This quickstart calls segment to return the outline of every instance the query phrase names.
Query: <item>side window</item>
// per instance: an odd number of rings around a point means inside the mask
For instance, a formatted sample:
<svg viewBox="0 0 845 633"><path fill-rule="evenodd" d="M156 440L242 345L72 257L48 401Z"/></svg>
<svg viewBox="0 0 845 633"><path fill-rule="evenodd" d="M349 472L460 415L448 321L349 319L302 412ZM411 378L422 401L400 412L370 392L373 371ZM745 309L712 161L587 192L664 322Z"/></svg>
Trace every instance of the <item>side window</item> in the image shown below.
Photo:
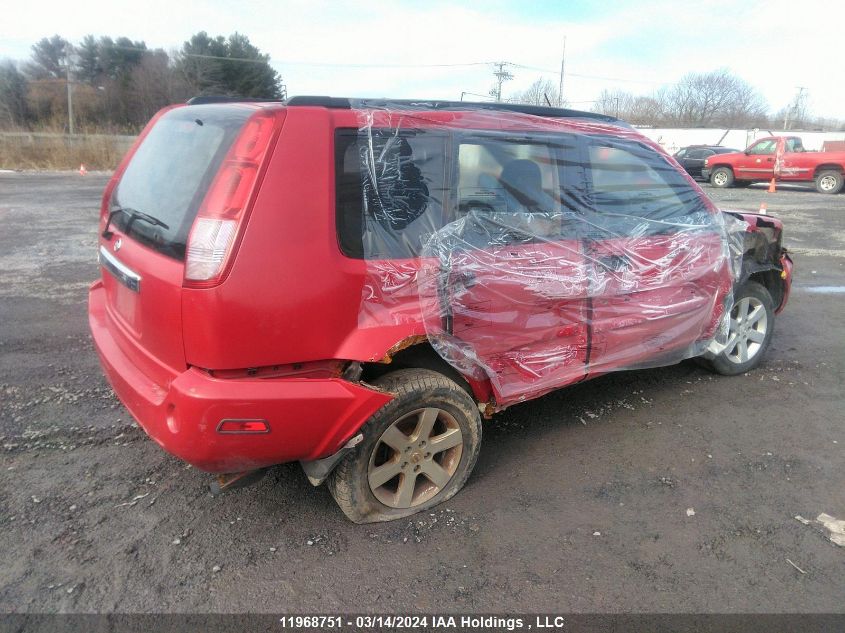
<svg viewBox="0 0 845 633"><path fill-rule="evenodd" d="M767 140L761 141L753 145L748 149L748 153L752 155L761 155L774 154L776 150L776 141L771 139Z"/></svg>
<svg viewBox="0 0 845 633"><path fill-rule="evenodd" d="M703 159L713 154L713 152L709 150L703 149L699 149L695 150L691 150L687 158L694 159Z"/></svg>
<svg viewBox="0 0 845 633"><path fill-rule="evenodd" d="M686 148L678 151L674 156L677 159L687 158L691 158L693 156L687 156L687 150Z"/></svg>
<svg viewBox="0 0 845 633"><path fill-rule="evenodd" d="M786 152L803 152L804 150L802 142L800 138L793 137L786 140Z"/></svg>
<svg viewBox="0 0 845 633"><path fill-rule="evenodd" d="M455 206L459 217L472 214L466 227L479 234L466 240L480 244L506 244L550 240L570 239L577 236L577 222L572 213L583 208L586 186L583 165L579 159L580 143L575 136L558 134L535 134L515 136L501 133L480 133L458 137L455 182Z"/></svg>
<svg viewBox="0 0 845 633"><path fill-rule="evenodd" d="M559 186L557 165L554 148L544 144L528 143L496 138L465 139L458 146L457 207L460 214L474 208L496 212L554 213L560 211L560 203L553 197Z"/></svg>
<svg viewBox="0 0 845 633"><path fill-rule="evenodd" d="M695 190L680 173L659 154L650 148L633 141L593 139L588 150L589 160L588 171L592 189L592 230L601 234L626 235L672 231L673 221L706 211L703 202Z"/></svg>
<svg viewBox="0 0 845 633"><path fill-rule="evenodd" d="M348 256L367 259L417 257L428 236L442 227L446 194L446 135L442 132L419 130L374 129L368 131L337 130L335 142L336 184L336 209L338 236L342 251Z"/></svg>

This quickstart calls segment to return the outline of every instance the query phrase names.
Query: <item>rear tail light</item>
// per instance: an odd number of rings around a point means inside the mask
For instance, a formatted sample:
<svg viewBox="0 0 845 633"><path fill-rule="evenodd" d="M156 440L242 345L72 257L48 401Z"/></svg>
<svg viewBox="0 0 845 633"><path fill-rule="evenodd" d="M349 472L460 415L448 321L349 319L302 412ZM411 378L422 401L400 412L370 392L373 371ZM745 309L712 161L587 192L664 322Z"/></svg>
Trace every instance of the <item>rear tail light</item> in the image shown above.
<svg viewBox="0 0 845 633"><path fill-rule="evenodd" d="M222 282L228 271L244 228L264 160L273 140L275 128L275 115L270 112L258 112L249 119L227 155L204 200L192 227L187 243L185 273L185 286L202 288L216 285Z"/></svg>

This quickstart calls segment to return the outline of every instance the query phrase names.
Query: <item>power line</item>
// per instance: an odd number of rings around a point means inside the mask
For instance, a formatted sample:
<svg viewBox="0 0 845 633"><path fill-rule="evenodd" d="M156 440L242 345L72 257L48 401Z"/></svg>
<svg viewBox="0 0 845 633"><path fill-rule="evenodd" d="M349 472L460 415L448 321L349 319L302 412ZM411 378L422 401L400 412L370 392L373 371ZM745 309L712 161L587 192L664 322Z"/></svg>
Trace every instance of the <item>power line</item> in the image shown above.
<svg viewBox="0 0 845 633"><path fill-rule="evenodd" d="M495 65L502 73L504 65L552 74L559 74L561 70L556 70L511 62L478 61L472 62L421 64L373 63L354 63L321 61L315 62L269 58L265 59L230 57L197 53L190 53L176 52L179 56L204 59L217 59L250 63L272 63L282 66L294 66L340 68L453 68ZM606 81L613 81L642 84L658 85L669 82L600 76L570 72L566 72L568 76ZM160 48L156 49L150 48L112 45L112 48L153 54L157 50L165 50ZM512 76L503 80L512 79Z"/></svg>
<svg viewBox="0 0 845 633"><path fill-rule="evenodd" d="M497 79L496 100L500 101L502 82L514 79L513 74L503 69L506 66L560 75L560 84L563 85L563 58L560 70L556 70L512 62L503 61L499 62L488 61L424 64L372 63L354 63L321 61L315 62L276 59L268 57L263 59L231 57L198 53L176 52L177 56L200 59L215 59L260 64L269 63L283 67L288 66L338 68L406 69L423 68L464 68L494 65L497 69L494 73ZM666 82L615 77L599 76L574 72L566 72L567 76L587 79L650 85L660 85L673 82ZM113 44L111 48L153 54L162 48L150 48L130 46L122 46ZM559 99L563 98L561 89Z"/></svg>
<svg viewBox="0 0 845 633"><path fill-rule="evenodd" d="M598 76L571 72L567 72L566 75L575 77L608 81L615 81L633 83L658 85L672 82L666 82L646 80L641 80L613 77ZM561 71L515 63L511 63L512 66L529 70L533 70L551 74L557 74Z"/></svg>
<svg viewBox="0 0 845 633"><path fill-rule="evenodd" d="M455 63L417 64L377 63L313 62L275 59L267 57L267 59L241 58L206 54L177 52L178 55L186 57L208 59L218 59L230 61L239 61L251 63L265 63L270 62L280 65L316 67L359 68L434 68L457 67L486 66L495 63L487 61ZM152 49L140 47L120 46L114 45L111 47L116 49L151 53L162 49Z"/></svg>

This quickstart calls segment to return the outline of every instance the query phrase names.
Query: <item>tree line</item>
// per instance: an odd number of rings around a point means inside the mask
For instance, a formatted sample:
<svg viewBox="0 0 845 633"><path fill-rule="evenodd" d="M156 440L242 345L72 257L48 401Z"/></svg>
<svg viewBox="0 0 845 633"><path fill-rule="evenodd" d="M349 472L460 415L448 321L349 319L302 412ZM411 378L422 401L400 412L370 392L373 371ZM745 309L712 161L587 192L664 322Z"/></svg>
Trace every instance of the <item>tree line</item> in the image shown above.
<svg viewBox="0 0 845 633"><path fill-rule="evenodd" d="M284 97L280 75L270 65L270 58L251 43L246 35L238 34L212 37L203 31L195 34L176 51L148 48L144 41L134 41L126 37L87 36L75 44L58 35L42 39L33 46L31 58L23 63L7 60L0 62L0 126L8 128L42 129L66 129L68 120L68 80L72 91L73 117L77 130L137 132L160 107L199 95L231 95L275 99Z"/></svg>
<svg viewBox="0 0 845 633"><path fill-rule="evenodd" d="M657 127L697 127L783 129L785 121L789 129L845 130L845 120L815 118L808 110L803 100L799 98L779 111L771 113L765 100L748 82L724 69L709 72L686 74L678 83L662 87L650 94L639 95L619 90L603 90L595 101L587 106L593 112L614 116L635 125ZM509 101L534 105L557 105L558 87L548 79L540 78L524 91L513 94Z"/></svg>
<svg viewBox="0 0 845 633"><path fill-rule="evenodd" d="M159 108L198 95L228 95L275 99L285 97L280 75L271 67L269 58L240 33L212 37L203 31L195 34L177 50L168 52L125 37L89 36L74 44L57 34L33 44L31 59L20 63L10 60L0 61L0 128L68 130L68 80L72 88L73 118L77 130L136 133ZM791 129L845 130L845 121L813 118L800 98L773 115L763 97L747 82L722 68L708 73L689 73L676 83L645 95L618 90L603 90L589 108L595 112L612 115L636 125L663 127L783 128L785 121ZM510 95L507 101L540 105L559 105L558 86L547 78L538 78L527 90Z"/></svg>

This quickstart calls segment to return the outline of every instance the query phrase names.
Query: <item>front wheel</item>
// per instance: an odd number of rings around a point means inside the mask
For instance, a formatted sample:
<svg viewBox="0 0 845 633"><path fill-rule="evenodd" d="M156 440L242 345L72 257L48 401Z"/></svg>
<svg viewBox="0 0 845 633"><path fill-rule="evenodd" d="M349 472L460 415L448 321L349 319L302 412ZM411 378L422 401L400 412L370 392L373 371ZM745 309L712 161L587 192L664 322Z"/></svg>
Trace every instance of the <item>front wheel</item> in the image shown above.
<svg viewBox="0 0 845 633"><path fill-rule="evenodd" d="M834 170L827 170L819 173L815 179L815 185L816 189L819 193L832 194L838 193L842 190L845 183L842 172Z"/></svg>
<svg viewBox="0 0 845 633"><path fill-rule="evenodd" d="M731 169L726 167L719 167L714 169L710 177L710 183L714 186L720 188L727 188L733 186L734 182L734 175Z"/></svg>
<svg viewBox="0 0 845 633"><path fill-rule="evenodd" d="M771 295L765 287L756 282L748 281L734 291L734 305L730 315L730 326L727 347L717 356L704 362L719 374L730 376L742 374L751 370L760 364L772 339L774 324L774 310Z"/></svg>
<svg viewBox="0 0 845 633"><path fill-rule="evenodd" d="M477 460L481 439L481 418L474 401L456 382L437 372L421 369L405 369L390 373L374 381L374 385L395 395L393 399L376 412L361 429L364 439L355 450L341 461L329 479L329 489L341 509L353 522L362 523L393 520L411 515L448 500L463 487Z"/></svg>

